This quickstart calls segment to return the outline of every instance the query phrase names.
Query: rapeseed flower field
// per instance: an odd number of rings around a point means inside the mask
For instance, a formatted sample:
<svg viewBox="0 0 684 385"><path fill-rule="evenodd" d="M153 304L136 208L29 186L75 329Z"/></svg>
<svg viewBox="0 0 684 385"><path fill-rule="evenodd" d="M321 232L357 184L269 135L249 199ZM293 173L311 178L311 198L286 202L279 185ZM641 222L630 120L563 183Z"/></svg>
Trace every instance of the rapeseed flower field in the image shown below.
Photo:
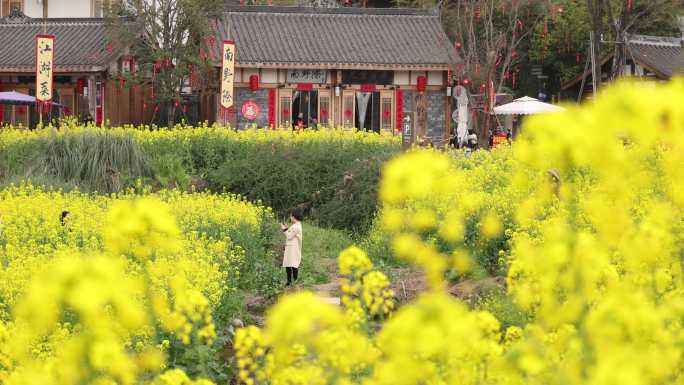
<svg viewBox="0 0 684 385"><path fill-rule="evenodd" d="M684 81L678 80L662 86L623 82L601 93L596 100L561 113L531 117L513 146L465 157L458 153L418 150L402 155L384 165L378 192L381 209L371 235L384 238L393 256L423 269L429 287L415 301L398 307L388 277L373 264L374 257L356 246L346 249L337 258L342 292L341 306L335 306L306 291L282 296L267 313L265 325L239 328L235 335L233 364L238 384L333 384L337 385L508 384L671 384L684 382L684 231ZM0 382L8 384L209 384L222 382L197 369L207 356L181 362L179 353L200 350L216 341L217 302L232 290L244 251L230 240L236 227L258 233L271 211L233 196L168 192L95 196L74 192L66 193L23 185L0 192L2 271L0 298ZM476 265L506 276L506 293L527 315L526 325L503 328L494 313L474 309L447 294L448 278L466 276ZM71 212L63 226L58 217L65 208Z"/></svg>

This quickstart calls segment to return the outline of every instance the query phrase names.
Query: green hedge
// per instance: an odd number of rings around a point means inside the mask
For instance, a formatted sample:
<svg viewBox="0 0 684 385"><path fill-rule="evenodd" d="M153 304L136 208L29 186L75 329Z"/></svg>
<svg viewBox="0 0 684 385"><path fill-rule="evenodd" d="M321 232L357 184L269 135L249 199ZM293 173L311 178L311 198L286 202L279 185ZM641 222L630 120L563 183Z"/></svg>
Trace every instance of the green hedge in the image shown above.
<svg viewBox="0 0 684 385"><path fill-rule="evenodd" d="M288 210L298 207L304 208L309 217L322 225L358 232L367 230L375 213L377 187L381 165L400 151L400 138L370 133L335 131L314 131L298 134L287 131L250 130L237 132L224 128L200 126L159 130L146 127L125 127L105 130L91 127L68 126L59 130L47 129L34 131L4 130L0 132L0 183L5 184L25 179L67 188L77 188L87 191L114 192L134 185L140 180L157 188L205 189L238 193L254 201L260 200L284 218Z"/></svg>

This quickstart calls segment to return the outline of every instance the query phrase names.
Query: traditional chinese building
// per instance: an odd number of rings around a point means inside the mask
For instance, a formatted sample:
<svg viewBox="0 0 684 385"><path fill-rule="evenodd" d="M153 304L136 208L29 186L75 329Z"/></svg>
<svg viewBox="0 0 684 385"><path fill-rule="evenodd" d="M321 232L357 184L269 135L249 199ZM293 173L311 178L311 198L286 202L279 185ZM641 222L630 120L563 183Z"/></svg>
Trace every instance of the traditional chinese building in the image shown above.
<svg viewBox="0 0 684 385"><path fill-rule="evenodd" d="M142 93L134 88L123 86L110 75L127 70L130 60L110 48L106 42L105 23L102 18L57 18L37 19L26 16L17 8L11 14L0 19L0 91L14 91L36 96L36 34L55 35L55 47L53 69L53 101L63 107L53 109L55 117L58 111L63 115L90 116L97 121L109 120L113 124L149 122L152 112L143 110ZM0 105L0 122L25 126L35 126L39 119L35 107Z"/></svg>
<svg viewBox="0 0 684 385"><path fill-rule="evenodd" d="M437 14L430 11L398 9L263 7L228 6L219 25L220 39L235 41L236 49L234 101L235 109L230 120L240 128L247 126L291 128L301 118L306 126L355 127L373 131L393 131L400 127L404 115L409 115L418 137L429 136L436 142L443 139L450 129L451 110L447 79L449 72L459 59L442 28Z"/></svg>

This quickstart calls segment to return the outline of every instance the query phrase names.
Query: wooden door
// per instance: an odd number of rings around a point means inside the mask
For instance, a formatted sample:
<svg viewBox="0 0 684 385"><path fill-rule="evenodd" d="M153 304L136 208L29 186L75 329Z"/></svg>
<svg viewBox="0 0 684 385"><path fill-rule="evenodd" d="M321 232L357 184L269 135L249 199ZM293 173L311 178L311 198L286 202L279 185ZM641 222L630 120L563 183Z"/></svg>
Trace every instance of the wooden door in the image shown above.
<svg viewBox="0 0 684 385"><path fill-rule="evenodd" d="M381 131L389 132L393 132L395 112L394 100L392 91L380 91L380 127Z"/></svg>
<svg viewBox="0 0 684 385"><path fill-rule="evenodd" d="M320 127L325 128L330 128L332 120L332 114L331 95L330 90L322 90L322 89L318 91L319 102L318 100L318 120Z"/></svg>
<svg viewBox="0 0 684 385"><path fill-rule="evenodd" d="M355 124L355 98L356 90L344 90L342 98L342 124L343 128L348 129L353 129Z"/></svg>
<svg viewBox="0 0 684 385"><path fill-rule="evenodd" d="M278 89L278 99L277 108L278 114L277 127L280 128L292 129L292 117L291 113L292 105L292 90L288 89Z"/></svg>
<svg viewBox="0 0 684 385"><path fill-rule="evenodd" d="M427 94L424 92L416 92L414 98L414 125L415 136L417 140L426 136L427 132Z"/></svg>

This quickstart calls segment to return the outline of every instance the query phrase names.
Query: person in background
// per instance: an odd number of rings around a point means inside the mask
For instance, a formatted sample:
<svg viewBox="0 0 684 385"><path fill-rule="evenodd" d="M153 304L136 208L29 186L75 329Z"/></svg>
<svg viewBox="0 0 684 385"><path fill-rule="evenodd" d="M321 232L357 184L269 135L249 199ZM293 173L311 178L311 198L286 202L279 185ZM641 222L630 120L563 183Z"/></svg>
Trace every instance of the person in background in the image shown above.
<svg viewBox="0 0 684 385"><path fill-rule="evenodd" d="M296 120L296 130L299 131L303 130L305 127L304 115L303 112L300 112Z"/></svg>
<svg viewBox="0 0 684 385"><path fill-rule="evenodd" d="M466 142L465 145L466 149L466 153L468 156L471 152L476 150L478 145L478 141L477 136L474 130L472 128L468 130L468 134L466 138Z"/></svg>
<svg viewBox="0 0 684 385"><path fill-rule="evenodd" d="M291 286L294 281L296 283L298 276L298 271L302 256L302 215L300 210L292 210L290 217L290 225L281 224L281 230L285 233L286 241L282 265L286 271L287 282L286 286Z"/></svg>
<svg viewBox="0 0 684 385"><path fill-rule="evenodd" d="M60 215L60 222L62 226L65 226L67 222L68 218L68 217L70 214L70 212L65 210L66 211L62 211Z"/></svg>

